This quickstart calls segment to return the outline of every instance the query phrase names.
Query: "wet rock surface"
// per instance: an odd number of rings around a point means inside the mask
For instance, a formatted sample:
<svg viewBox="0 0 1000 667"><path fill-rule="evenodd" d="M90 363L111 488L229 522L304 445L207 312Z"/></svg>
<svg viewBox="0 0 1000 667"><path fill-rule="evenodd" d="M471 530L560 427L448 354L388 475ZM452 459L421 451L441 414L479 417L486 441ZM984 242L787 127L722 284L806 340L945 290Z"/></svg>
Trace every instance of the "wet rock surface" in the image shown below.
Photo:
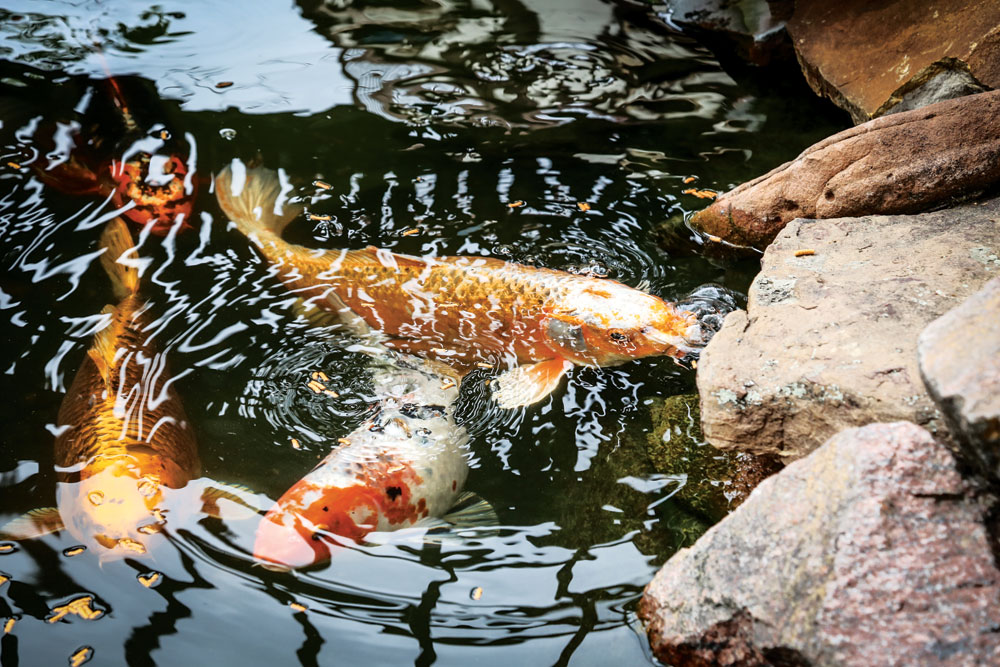
<svg viewBox="0 0 1000 667"><path fill-rule="evenodd" d="M863 122L886 113L985 90L1000 87L1000 5L992 0L946 3L929 0L895 0L873 3L863 0L846 0L832 4L821 0L796 0L794 13L787 26L807 81L818 94L828 97L851 114L856 122Z"/></svg>
<svg viewBox="0 0 1000 667"><path fill-rule="evenodd" d="M971 464L998 489L1000 489L1000 276L989 281L985 287L930 324L920 336L918 346L920 370L930 394L941 408L957 440L959 455ZM1000 260L995 252L981 258L1000 269Z"/></svg>
<svg viewBox="0 0 1000 667"><path fill-rule="evenodd" d="M941 415L922 383L916 355L917 337L926 325L963 301L1000 272L996 257L1000 248L1000 199L912 216L874 216L825 220L795 220L783 230L762 258L762 270L750 288L747 311L733 311L702 354L697 373L703 429L708 442L720 448L775 455L791 460L804 456L840 430L873 422L907 420L925 426L947 443L951 439Z"/></svg>
<svg viewBox="0 0 1000 667"><path fill-rule="evenodd" d="M706 533L693 547L681 551L667 562L646 589L638 610L657 658L671 665L845 664L995 664L1000 658L1000 574L990 543L996 520L986 499L976 499L956 469L955 457L921 428L909 423L875 424L840 433L807 458L794 463L760 485L742 506Z"/></svg>
<svg viewBox="0 0 1000 667"><path fill-rule="evenodd" d="M796 218L828 218L863 215L919 212L1000 184L1000 91L992 91L881 118L838 133L808 148L795 159L720 196L713 204L694 215L691 221L696 228L733 246L763 249L788 222Z"/></svg>

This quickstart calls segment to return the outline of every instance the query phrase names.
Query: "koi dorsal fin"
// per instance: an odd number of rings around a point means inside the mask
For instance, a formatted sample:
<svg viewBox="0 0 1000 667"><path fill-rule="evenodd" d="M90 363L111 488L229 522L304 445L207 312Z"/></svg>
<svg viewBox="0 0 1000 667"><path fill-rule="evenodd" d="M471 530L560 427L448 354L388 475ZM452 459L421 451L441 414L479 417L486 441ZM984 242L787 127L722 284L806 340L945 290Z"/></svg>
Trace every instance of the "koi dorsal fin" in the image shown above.
<svg viewBox="0 0 1000 667"><path fill-rule="evenodd" d="M107 305L102 310L102 314L111 315L111 321L101 330L94 335L93 346L86 352L95 365L105 384L110 383L112 369L114 365L115 357L118 348L116 331L118 327L116 321L117 309L111 305Z"/></svg>
<svg viewBox="0 0 1000 667"><path fill-rule="evenodd" d="M359 251L354 251L353 254L366 263L376 263L389 268L407 267L410 268L422 269L428 266L427 260L416 256L393 253L386 249L378 248L374 246L368 246L364 249Z"/></svg>
<svg viewBox="0 0 1000 667"><path fill-rule="evenodd" d="M113 290L117 299L123 299L138 292L139 282L138 259L134 254L134 245L128 225L120 218L115 217L106 227L102 235L100 243L105 252L101 255L100 260L112 283Z"/></svg>

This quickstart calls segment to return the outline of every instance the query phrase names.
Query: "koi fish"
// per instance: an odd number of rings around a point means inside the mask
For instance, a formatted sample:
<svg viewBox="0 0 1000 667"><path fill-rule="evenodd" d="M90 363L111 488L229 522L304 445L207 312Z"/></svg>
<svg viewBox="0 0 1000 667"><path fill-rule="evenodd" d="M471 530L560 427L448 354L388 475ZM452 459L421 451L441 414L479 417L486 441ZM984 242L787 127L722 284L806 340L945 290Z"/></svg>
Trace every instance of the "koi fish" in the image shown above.
<svg viewBox="0 0 1000 667"><path fill-rule="evenodd" d="M450 408L459 395L455 383L436 365L410 357L397 357L393 363L382 362L373 375L376 394L382 398L376 414L345 438L319 465L285 492L259 524L254 545L254 559L272 569L300 568L322 562L331 558L331 545L346 539L360 541L374 531L391 531L411 526L472 525L481 526L496 525L496 516L486 502L462 490L469 470L466 430L455 422Z"/></svg>
<svg viewBox="0 0 1000 667"><path fill-rule="evenodd" d="M152 233L164 236L178 223L181 230L189 228L198 184L189 171L189 166L177 150L169 150L165 155L160 152L169 145L169 133L161 129L149 136L142 132L130 112L116 79L109 76L110 97L126 130L126 139L118 142L119 146L131 143L122 156L110 158L96 148L105 142L99 140L83 142L79 133L73 137L74 149L62 159L50 163L44 157L32 164L35 172L44 183L66 194L107 196L119 208L122 217L140 226L149 225Z"/></svg>
<svg viewBox="0 0 1000 667"><path fill-rule="evenodd" d="M544 398L557 387L564 374L575 365L610 366L652 355L686 356L703 343L696 317L659 298L617 282L481 257L417 257L369 247L363 250L311 250L282 240L282 230L301 210L284 199L286 189L275 172L262 168L247 168L236 159L216 177L216 193L221 209L283 275L281 279L294 293L320 292L302 301L308 308L317 307L347 320L358 320L383 336L381 343L391 348L448 363L462 375L477 364L505 364L509 367L494 382L494 396L502 407L528 405Z"/></svg>
<svg viewBox="0 0 1000 667"><path fill-rule="evenodd" d="M111 280L118 303L102 309L109 322L98 332L60 407L54 457L60 480L57 486L57 507L37 509L5 525L0 532L7 539L26 539L65 529L89 548L97 550L103 560L147 553L150 538L165 526L171 506L169 491L182 488L199 475L200 464L194 437L181 403L173 390L165 359L142 332L148 321L148 305L138 296L139 278L136 261L125 256L134 250L127 224L117 217L107 226L100 241L105 250L100 259Z"/></svg>

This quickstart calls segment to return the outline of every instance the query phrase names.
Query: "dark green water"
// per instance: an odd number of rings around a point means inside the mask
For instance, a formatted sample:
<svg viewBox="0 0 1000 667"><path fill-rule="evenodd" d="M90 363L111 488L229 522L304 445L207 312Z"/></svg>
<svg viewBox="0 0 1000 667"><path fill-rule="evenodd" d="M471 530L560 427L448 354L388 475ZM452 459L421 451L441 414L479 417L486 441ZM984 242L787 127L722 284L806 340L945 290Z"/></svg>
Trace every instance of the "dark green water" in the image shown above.
<svg viewBox="0 0 1000 667"><path fill-rule="evenodd" d="M142 254L151 260L145 292L156 316L156 344L166 352L198 441L205 476L275 499L360 422L371 400L361 359L344 349L350 342L310 328L292 313L288 294L242 235L227 226L208 187L211 175L235 157L282 169L310 195L315 178L333 186L309 202L309 211L331 221L296 220L285 236L308 246L331 248L376 245L407 253L481 255L610 277L675 301L708 281L745 290L748 267L721 267L688 250L667 252L656 242L656 225L703 205L682 190L693 187L723 190L773 167L840 127L820 106L777 81L735 82L706 50L635 8L598 0L350 2L90 2L0 1L0 330L3 340L0 471L0 522L54 501L53 430L61 400L89 345L101 308L113 298L95 258L97 239L115 207L101 196L72 196L40 181L31 163L65 155L74 137L103 143L99 152L116 156L131 146L108 95L107 74L115 75L142 131L168 128L175 146L194 153L200 187L191 231L143 238ZM503 412L490 405L479 374L464 388L460 414L471 433L475 465L466 486L493 503L504 527L497 536L438 546L362 546L309 573L279 574L252 566L253 522L202 519L171 532L169 543L148 557L100 564L94 554L63 555L75 542L67 532L19 544L0 558L0 619L17 619L0 641L2 665L64 664L80 646L93 649L93 664L566 664L649 663L633 614L638 595L659 564L706 526L668 498L682 482L652 475L641 453L653 398L693 392L694 374L665 359L647 359L611 369L575 369L554 396L527 410ZM52 608L87 594L106 612L99 618L45 622ZM341 396L336 400L308 391L302 378L322 369ZM136 576L153 570L163 577L154 589L141 586Z"/></svg>

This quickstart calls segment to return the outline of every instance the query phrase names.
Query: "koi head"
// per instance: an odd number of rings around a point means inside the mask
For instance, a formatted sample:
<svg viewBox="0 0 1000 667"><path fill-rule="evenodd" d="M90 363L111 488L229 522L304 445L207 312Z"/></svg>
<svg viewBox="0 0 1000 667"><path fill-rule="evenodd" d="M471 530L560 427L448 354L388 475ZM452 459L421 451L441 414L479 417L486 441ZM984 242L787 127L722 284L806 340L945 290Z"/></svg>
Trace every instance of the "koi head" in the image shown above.
<svg viewBox="0 0 1000 667"><path fill-rule="evenodd" d="M660 298L612 281L599 281L577 291L545 320L543 329L546 342L564 358L579 365L611 366L642 357L664 355L682 357L693 350L696 344L698 327L695 315L678 309Z"/></svg>
<svg viewBox="0 0 1000 667"><path fill-rule="evenodd" d="M190 227L196 185L196 181L188 177L188 168L177 155L165 156L142 153L127 162L112 161L110 169L115 188L112 197L115 204L121 207L134 202L132 207L121 214L129 220L140 225L152 224L152 233L166 235L176 222L178 216L182 216L182 229Z"/></svg>
<svg viewBox="0 0 1000 667"><path fill-rule="evenodd" d="M307 567L330 559L333 535L358 541L377 527L379 520L379 508L369 488L356 484L342 487L320 486L305 478L292 486L266 515L258 527L254 548L254 558L266 566L278 569Z"/></svg>
<svg viewBox="0 0 1000 667"><path fill-rule="evenodd" d="M397 459L390 453L380 451L370 456L355 456L349 445L343 445L283 495L260 523L255 540L254 557L265 565L280 568L297 568L317 564L332 557L330 545L347 540L360 541L373 530L390 530L410 525L430 514L425 498L416 499L414 493L423 482L410 465Z"/></svg>
<svg viewBox="0 0 1000 667"><path fill-rule="evenodd" d="M133 557L147 553L151 537L160 532L166 521L164 505L164 486L157 475L143 472L131 457L118 457L99 471L84 477L78 482L60 482L57 497L59 513L65 526L75 537L100 554L102 560L124 557Z"/></svg>

